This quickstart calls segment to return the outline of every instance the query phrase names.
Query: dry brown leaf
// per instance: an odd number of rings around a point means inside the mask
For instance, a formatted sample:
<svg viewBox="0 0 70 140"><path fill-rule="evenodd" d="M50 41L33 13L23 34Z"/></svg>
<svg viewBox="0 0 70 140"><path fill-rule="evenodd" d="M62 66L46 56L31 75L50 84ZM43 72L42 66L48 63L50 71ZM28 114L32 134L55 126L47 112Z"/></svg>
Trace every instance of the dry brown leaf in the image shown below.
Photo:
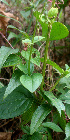
<svg viewBox="0 0 70 140"><path fill-rule="evenodd" d="M0 132L0 140L11 140L12 132Z"/></svg>
<svg viewBox="0 0 70 140"><path fill-rule="evenodd" d="M15 18L14 15L8 12L8 13L3 11L5 11L5 6L4 5L0 3L0 14L4 16L0 16L0 24L1 34L2 32L5 36L7 26L10 19L11 18Z"/></svg>

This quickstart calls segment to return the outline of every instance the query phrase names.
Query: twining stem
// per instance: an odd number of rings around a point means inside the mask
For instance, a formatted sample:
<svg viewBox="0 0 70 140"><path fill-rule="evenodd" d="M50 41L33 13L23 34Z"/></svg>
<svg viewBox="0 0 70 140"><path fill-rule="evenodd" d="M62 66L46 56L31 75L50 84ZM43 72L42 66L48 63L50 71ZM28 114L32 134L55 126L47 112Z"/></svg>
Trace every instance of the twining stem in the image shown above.
<svg viewBox="0 0 70 140"><path fill-rule="evenodd" d="M31 45L31 46L29 58L28 67L28 73L30 76L30 63L31 57L33 46L33 44ZM35 34L36 33L37 21L36 22L33 35L32 42L33 43Z"/></svg>
<svg viewBox="0 0 70 140"><path fill-rule="evenodd" d="M62 74L60 77L54 85L49 91L52 91L54 88L55 90L55 88L63 76Z"/></svg>
<svg viewBox="0 0 70 140"><path fill-rule="evenodd" d="M48 25L48 32L46 44L45 49L44 60L43 64L43 68L42 75L43 77L40 89L42 90L40 91L43 91L44 79L46 66L47 59L48 53L49 42L50 36L51 26L49 22Z"/></svg>

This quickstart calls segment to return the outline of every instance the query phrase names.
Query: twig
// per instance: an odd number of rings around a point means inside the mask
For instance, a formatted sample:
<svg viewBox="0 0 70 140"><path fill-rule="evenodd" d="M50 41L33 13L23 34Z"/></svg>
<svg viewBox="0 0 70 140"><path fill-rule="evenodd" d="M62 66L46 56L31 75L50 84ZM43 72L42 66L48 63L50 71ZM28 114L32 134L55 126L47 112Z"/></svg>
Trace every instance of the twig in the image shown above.
<svg viewBox="0 0 70 140"><path fill-rule="evenodd" d="M13 47L3 34L0 32L0 33L2 36L7 42L11 47L13 50L14 48Z"/></svg>

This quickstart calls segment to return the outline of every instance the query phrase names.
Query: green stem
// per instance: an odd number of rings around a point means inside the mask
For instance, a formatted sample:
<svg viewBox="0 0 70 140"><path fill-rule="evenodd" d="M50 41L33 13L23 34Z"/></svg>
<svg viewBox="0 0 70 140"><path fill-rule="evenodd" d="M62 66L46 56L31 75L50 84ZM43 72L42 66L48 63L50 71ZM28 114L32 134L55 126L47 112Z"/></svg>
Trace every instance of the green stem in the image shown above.
<svg viewBox="0 0 70 140"><path fill-rule="evenodd" d="M55 90L55 88L63 76L62 74L60 77L54 85L49 91L52 91L54 88Z"/></svg>
<svg viewBox="0 0 70 140"><path fill-rule="evenodd" d="M45 49L44 60L43 65L43 69L42 74L43 78L42 81L40 89L41 87L41 91L43 91L44 79L46 66L47 57L48 53L49 42L50 36L51 26L48 22L48 32L46 44Z"/></svg>
<svg viewBox="0 0 70 140"><path fill-rule="evenodd" d="M28 73L30 76L30 63L31 57L33 46L34 45L31 45L30 56L29 56L28 69ZM36 22L33 35L32 42L33 44L35 34L36 32L37 22Z"/></svg>
<svg viewBox="0 0 70 140"><path fill-rule="evenodd" d="M31 45L30 56L29 57L28 68L28 73L30 76L30 63L31 57L33 46L34 45Z"/></svg>

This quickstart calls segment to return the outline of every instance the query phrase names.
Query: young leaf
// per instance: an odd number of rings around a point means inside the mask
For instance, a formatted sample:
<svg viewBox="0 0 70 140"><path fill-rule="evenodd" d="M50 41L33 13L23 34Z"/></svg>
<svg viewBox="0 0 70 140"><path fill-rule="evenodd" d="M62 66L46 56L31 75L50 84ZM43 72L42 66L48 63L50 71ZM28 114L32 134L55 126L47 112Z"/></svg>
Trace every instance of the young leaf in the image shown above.
<svg viewBox="0 0 70 140"><path fill-rule="evenodd" d="M51 18L55 17L56 19L58 12L58 8L54 8L52 7L48 12L48 17Z"/></svg>
<svg viewBox="0 0 70 140"><path fill-rule="evenodd" d="M68 117L70 120L70 104L66 104L65 106L65 110Z"/></svg>
<svg viewBox="0 0 70 140"><path fill-rule="evenodd" d="M60 114L61 117L61 110L65 110L65 107L61 100L56 98L53 94L53 93L48 91L46 92L45 90L44 94L51 100L52 105L56 107Z"/></svg>
<svg viewBox="0 0 70 140"><path fill-rule="evenodd" d="M53 131L59 132L63 132L61 128L59 126L52 122L46 122L41 124L45 127L48 127L52 129L53 129Z"/></svg>
<svg viewBox="0 0 70 140"><path fill-rule="evenodd" d="M23 46L25 42L26 43L28 43L26 44L31 45L32 43L30 39L24 39L26 40L22 40Z"/></svg>
<svg viewBox="0 0 70 140"><path fill-rule="evenodd" d="M12 54L11 55L10 54L3 65L3 67L7 67L14 66L21 63L22 60L21 59L18 55Z"/></svg>
<svg viewBox="0 0 70 140"><path fill-rule="evenodd" d="M17 87L20 85L21 85L20 78L20 76L24 73L18 70L16 70L12 76L12 78L11 78L7 88L6 89L4 96L5 99L8 95L9 94Z"/></svg>
<svg viewBox="0 0 70 140"><path fill-rule="evenodd" d="M30 61L40 67L40 53L37 49L33 48L32 51L32 55ZM29 60L30 53L30 49L29 47L27 51L22 51L21 54L22 56L28 60ZM33 55L35 55L34 59L33 56Z"/></svg>
<svg viewBox="0 0 70 140"><path fill-rule="evenodd" d="M13 49L8 47L2 46L0 49L0 69L1 69L6 60L10 54L14 54L18 52L20 50L16 49Z"/></svg>
<svg viewBox="0 0 70 140"><path fill-rule="evenodd" d="M69 121L66 125L65 130L66 138L70 137L70 123Z"/></svg>
<svg viewBox="0 0 70 140"><path fill-rule="evenodd" d="M44 105L40 105L35 111L32 117L30 128L30 134L32 135L37 129L41 124L42 122L45 118L50 112L51 111L51 107L49 105L43 104Z"/></svg>
<svg viewBox="0 0 70 140"><path fill-rule="evenodd" d="M30 92L34 92L40 85L42 81L42 75L39 73L32 73L34 74L30 76L26 75L22 75L20 78L20 81L24 87L28 89Z"/></svg>
<svg viewBox="0 0 70 140"><path fill-rule="evenodd" d="M4 91L5 93L5 88L1 88L0 91L0 119L4 119L13 118L22 114L28 110L32 104L34 99L33 98L33 97L29 91L22 86L17 87L10 95L8 95L3 101Z"/></svg>

